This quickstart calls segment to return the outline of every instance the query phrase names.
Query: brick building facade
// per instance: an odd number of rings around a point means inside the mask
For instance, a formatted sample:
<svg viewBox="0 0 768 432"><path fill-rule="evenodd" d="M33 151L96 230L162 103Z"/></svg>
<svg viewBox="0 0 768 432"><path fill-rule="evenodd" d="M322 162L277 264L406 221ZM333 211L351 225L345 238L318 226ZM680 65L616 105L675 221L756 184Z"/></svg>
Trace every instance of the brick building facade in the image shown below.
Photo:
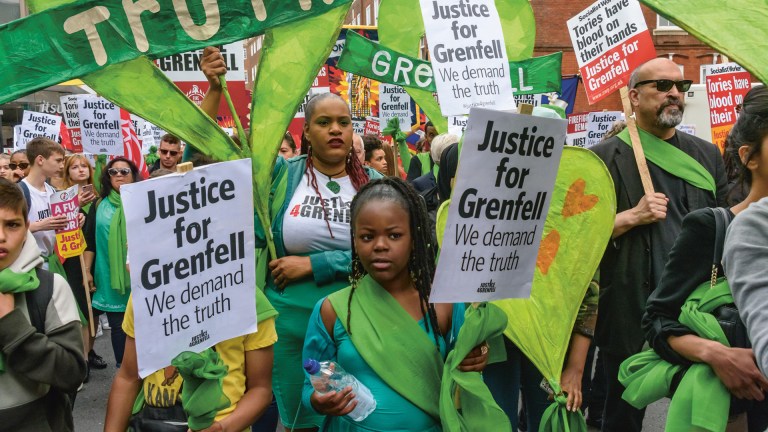
<svg viewBox="0 0 768 432"><path fill-rule="evenodd" d="M657 56L671 59L682 68L685 78L697 83L701 82L700 69L701 65L720 63L728 60L713 49L646 7L641 5L645 19L655 44ZM593 0L531 0L537 26L534 56L538 56L563 51L562 75L573 75L578 73L578 66L565 22L592 4ZM574 112L609 110L621 110L621 102L618 91L592 106L587 103L586 94L580 82Z"/></svg>

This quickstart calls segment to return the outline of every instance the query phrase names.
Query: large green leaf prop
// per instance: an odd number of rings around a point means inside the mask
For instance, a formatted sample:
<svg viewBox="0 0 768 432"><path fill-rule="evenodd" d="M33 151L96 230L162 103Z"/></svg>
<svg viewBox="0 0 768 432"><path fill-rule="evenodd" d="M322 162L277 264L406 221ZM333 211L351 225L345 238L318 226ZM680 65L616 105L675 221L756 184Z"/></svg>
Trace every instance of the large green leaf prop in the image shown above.
<svg viewBox="0 0 768 432"><path fill-rule="evenodd" d="M764 51L765 44L768 39L768 29L765 24L768 20L768 5L765 1L743 0L730 0L726 2L715 0L640 0L646 5L658 13L666 17L698 39L726 55L749 71L763 83L768 83L768 63Z"/></svg>
<svg viewBox="0 0 768 432"><path fill-rule="evenodd" d="M381 3L379 14L379 24L378 33L380 43L395 51L411 57L419 57L420 42L425 33L420 6L418 0L386 0ZM503 31L508 58L512 61L530 58L533 54L535 38L535 22L532 8L528 0L495 0ZM447 119L443 115L431 92L406 87L407 92L428 116L440 133L447 133Z"/></svg>
<svg viewBox="0 0 768 432"><path fill-rule="evenodd" d="M599 264L611 235L615 215L616 201L613 183L609 173L602 161L592 152L582 148L566 146L561 159L549 210L545 223L530 298L501 300L492 302L506 312L509 321L505 333L537 367L557 393L561 392L559 383L563 364L577 313L588 286Z"/></svg>
<svg viewBox="0 0 768 432"><path fill-rule="evenodd" d="M322 15L296 23L275 28L267 32L260 62L259 70L253 92L250 135L254 181L254 195L269 197L272 171L282 138L301 101L308 91L318 71L327 58L338 36L348 8L339 7ZM271 238L268 203L267 199L254 200L257 214L264 228L272 256L276 256Z"/></svg>

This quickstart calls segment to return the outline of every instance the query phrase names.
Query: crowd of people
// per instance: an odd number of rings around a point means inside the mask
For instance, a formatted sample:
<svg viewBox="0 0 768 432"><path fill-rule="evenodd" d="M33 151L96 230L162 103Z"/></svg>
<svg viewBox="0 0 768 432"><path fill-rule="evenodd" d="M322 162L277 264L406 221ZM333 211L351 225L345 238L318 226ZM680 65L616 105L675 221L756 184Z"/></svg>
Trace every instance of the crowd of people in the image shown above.
<svg viewBox="0 0 768 432"><path fill-rule="evenodd" d="M432 123L426 123L418 154L398 159L398 148L374 135L354 135L349 105L337 94L323 93L308 100L300 146L288 132L283 137L273 172L269 206L276 256L260 255L265 278L250 277L257 289L258 332L217 343L214 348L228 369L221 385L229 404L215 412L207 431L276 431L278 420L289 431L442 431L439 401L442 368L464 322L466 305L429 302L437 255L434 212L449 199L460 152L460 136L439 134ZM660 396L716 400L707 413L694 410L693 417L720 414L718 421L726 430L758 432L768 428L768 295L766 290L768 163L768 88L758 85L748 92L727 143L725 162L715 145L675 129L682 119L688 82L674 62L656 58L635 69L628 90L656 192L644 193L627 130L618 127L591 150L604 161L615 184L617 207L611 242L579 308L560 382L570 411L587 410L588 423L605 431L642 431L644 394L651 385L635 391L632 383L653 368L669 368ZM141 380L138 372L134 317L121 187L142 180L136 164L123 157L112 158L96 174L89 160L45 138L35 138L22 151L0 156L0 419L0 431L72 431L71 409L78 388L87 382L89 368L116 367L104 423L104 431L189 430L179 371L171 365ZM550 400L540 385L543 377L511 338L499 344L479 343L462 359L459 370L482 374L485 384L513 427L535 431ZM346 416L357 406L353 388L319 393L302 365L307 358L335 361L371 390L377 408L360 422ZM58 259L54 232L67 224L66 217L50 215L50 194L77 185L86 247L81 268L80 258ZM217 48L206 48L201 66L211 85L201 108L215 117L222 91L218 77L227 71ZM180 139L166 134L158 149L152 177L174 172L184 153ZM94 351L88 318L106 314L116 364L110 366ZM697 419L686 422L675 408L667 423L692 428ZM256 248L265 248L267 235L257 223ZM307 203L320 207L320 212L290 212ZM504 352L491 362L489 345ZM647 369L634 366L653 355ZM92 293L91 311L85 291ZM707 302L717 294L715 308Z"/></svg>

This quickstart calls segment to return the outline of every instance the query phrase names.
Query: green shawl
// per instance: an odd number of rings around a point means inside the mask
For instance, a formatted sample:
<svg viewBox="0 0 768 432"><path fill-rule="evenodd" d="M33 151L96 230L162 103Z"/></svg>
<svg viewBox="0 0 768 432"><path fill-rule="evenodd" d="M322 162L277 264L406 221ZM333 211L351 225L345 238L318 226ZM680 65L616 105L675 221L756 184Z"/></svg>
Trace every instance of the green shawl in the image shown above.
<svg viewBox="0 0 768 432"><path fill-rule="evenodd" d="M443 361L434 341L385 289L367 275L357 283L350 307L353 311L351 321L351 329L347 328L348 302L352 287L348 287L328 296L330 302L360 355L365 361L390 387L436 420L440 418L439 399ZM395 364L391 359L398 359Z"/></svg>
<svg viewBox="0 0 768 432"><path fill-rule="evenodd" d="M713 177L700 163L683 151L638 127L638 131L646 159L652 162L664 170L685 181L695 187L712 192L714 197L716 194L716 183ZM631 141L628 129L624 129L618 136L623 142L631 147Z"/></svg>
<svg viewBox="0 0 768 432"><path fill-rule="evenodd" d="M25 273L17 273L8 268L0 271L0 293L5 294L12 294L21 293L34 290L40 285L34 268ZM0 351L0 374L5 373L5 363L3 354Z"/></svg>
<svg viewBox="0 0 768 432"><path fill-rule="evenodd" d="M727 424L731 395L707 363L694 363L685 373L671 400L667 418L666 431L692 430L713 431L724 431ZM637 354L624 361L620 367L619 380L627 388L621 397L638 409L666 396L670 393L670 387L673 377L684 367L664 361L652 349ZM679 321L703 338L716 341L729 346L727 339L716 319L711 312L720 306L734 302L727 281L722 277L714 287L710 288L710 282L703 283L689 296L681 310Z"/></svg>
<svg viewBox="0 0 768 432"><path fill-rule="evenodd" d="M221 359L218 353L209 348L201 353L183 352L173 359L172 365L176 367L184 381L181 392L182 404L184 410L187 415L189 428L193 430L202 430L211 426L218 412L230 406L230 402L223 392L223 378L228 374L228 369Z"/></svg>
<svg viewBox="0 0 768 432"><path fill-rule="evenodd" d="M130 276L126 266L127 248L127 244L125 218L123 210L121 197L117 191L112 190L107 198L111 204L115 207L115 211L110 222L108 238L108 247L110 279L111 288L118 291L122 296L130 286Z"/></svg>
<svg viewBox="0 0 768 432"><path fill-rule="evenodd" d="M460 363L474 347L495 336L501 336L507 325L507 315L495 305L482 303L475 307L467 307L465 314L465 320L459 332L454 349L448 355L443 373L442 385L440 393L440 413L443 430L447 432L486 431L512 431L508 417L495 401L479 372L463 372L458 369ZM454 395L458 395L460 408L456 406Z"/></svg>

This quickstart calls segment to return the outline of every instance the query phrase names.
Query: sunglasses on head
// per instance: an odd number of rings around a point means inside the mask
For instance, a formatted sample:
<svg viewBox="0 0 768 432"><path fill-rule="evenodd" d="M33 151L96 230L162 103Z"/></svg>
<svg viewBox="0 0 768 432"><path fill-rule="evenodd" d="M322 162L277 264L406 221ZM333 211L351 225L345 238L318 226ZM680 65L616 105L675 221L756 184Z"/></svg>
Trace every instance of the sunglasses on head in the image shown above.
<svg viewBox="0 0 768 432"><path fill-rule="evenodd" d="M111 168L107 171L110 176L116 176L119 174L123 176L127 176L131 173L131 169L127 168L122 168L118 169L114 168Z"/></svg>
<svg viewBox="0 0 768 432"><path fill-rule="evenodd" d="M179 153L179 151L163 149L160 149L159 151L162 155L166 155L169 154L173 157L176 157Z"/></svg>
<svg viewBox="0 0 768 432"><path fill-rule="evenodd" d="M655 80L647 80L641 81L635 84L634 88L637 88L639 86L652 83L656 83L656 89L661 92L667 92L671 90L673 86L676 87L679 92L683 92L688 91L692 84L692 80L681 80L677 81L666 79L657 79Z"/></svg>
<svg viewBox="0 0 768 432"><path fill-rule="evenodd" d="M25 163L21 162L23 163L9 163L9 168L12 170L20 169L24 170L28 168L30 165L29 163Z"/></svg>

